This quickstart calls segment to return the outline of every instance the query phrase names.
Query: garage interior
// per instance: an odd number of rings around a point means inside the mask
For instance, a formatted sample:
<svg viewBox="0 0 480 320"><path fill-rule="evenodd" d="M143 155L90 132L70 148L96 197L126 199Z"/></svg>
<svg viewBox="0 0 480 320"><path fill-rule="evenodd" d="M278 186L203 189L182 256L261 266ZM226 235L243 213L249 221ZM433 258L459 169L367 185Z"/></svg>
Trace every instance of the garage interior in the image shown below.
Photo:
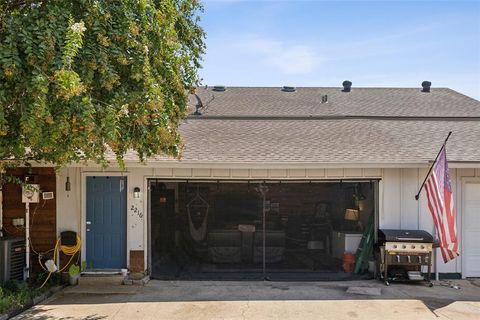
<svg viewBox="0 0 480 320"><path fill-rule="evenodd" d="M355 254L364 232L371 225L376 231L375 222L378 194L378 181L297 181L169 181L149 179L150 247L149 263L152 278L165 280L178 279L193 280L198 279L251 280L255 279L334 280L372 277L368 272L361 274L345 272L342 260L344 252Z"/></svg>

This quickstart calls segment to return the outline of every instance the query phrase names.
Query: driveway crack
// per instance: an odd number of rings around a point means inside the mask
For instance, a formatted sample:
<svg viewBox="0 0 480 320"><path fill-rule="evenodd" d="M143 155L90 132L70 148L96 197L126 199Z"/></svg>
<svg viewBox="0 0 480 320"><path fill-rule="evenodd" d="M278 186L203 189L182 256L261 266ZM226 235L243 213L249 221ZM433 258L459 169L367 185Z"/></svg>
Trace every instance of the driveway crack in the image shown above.
<svg viewBox="0 0 480 320"><path fill-rule="evenodd" d="M250 302L248 299L246 302L246 306L242 309L242 313L241 315L243 320L247 319L245 317L245 313L249 310L250 306Z"/></svg>

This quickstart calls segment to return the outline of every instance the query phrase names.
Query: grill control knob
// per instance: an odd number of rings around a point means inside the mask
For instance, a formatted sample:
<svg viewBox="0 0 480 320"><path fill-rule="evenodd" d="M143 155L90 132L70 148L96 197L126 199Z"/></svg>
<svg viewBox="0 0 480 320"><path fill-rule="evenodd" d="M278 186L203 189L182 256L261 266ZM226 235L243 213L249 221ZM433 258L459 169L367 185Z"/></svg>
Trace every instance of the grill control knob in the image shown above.
<svg viewBox="0 0 480 320"><path fill-rule="evenodd" d="M398 245L393 245L393 249L394 247L396 250L397 246Z"/></svg>
<svg viewBox="0 0 480 320"><path fill-rule="evenodd" d="M415 245L412 245L411 248L414 249L415 249Z"/></svg>
<svg viewBox="0 0 480 320"><path fill-rule="evenodd" d="M425 249L425 246L423 245L422 244L420 248L422 249Z"/></svg>
<svg viewBox="0 0 480 320"><path fill-rule="evenodd" d="M403 245L402 248L405 249L406 249L406 245Z"/></svg>

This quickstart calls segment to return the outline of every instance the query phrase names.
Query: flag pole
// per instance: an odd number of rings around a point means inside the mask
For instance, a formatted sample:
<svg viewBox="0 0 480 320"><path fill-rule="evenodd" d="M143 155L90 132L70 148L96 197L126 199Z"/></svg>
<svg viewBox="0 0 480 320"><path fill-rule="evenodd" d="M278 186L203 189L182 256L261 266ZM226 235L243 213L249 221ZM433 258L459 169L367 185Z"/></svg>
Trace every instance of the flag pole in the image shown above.
<svg viewBox="0 0 480 320"><path fill-rule="evenodd" d="M415 196L415 199L418 200L421 192L431 172L440 155L448 140L452 133L452 131L450 131L447 136L439 151L432 164L430 167L430 168L418 192Z"/></svg>

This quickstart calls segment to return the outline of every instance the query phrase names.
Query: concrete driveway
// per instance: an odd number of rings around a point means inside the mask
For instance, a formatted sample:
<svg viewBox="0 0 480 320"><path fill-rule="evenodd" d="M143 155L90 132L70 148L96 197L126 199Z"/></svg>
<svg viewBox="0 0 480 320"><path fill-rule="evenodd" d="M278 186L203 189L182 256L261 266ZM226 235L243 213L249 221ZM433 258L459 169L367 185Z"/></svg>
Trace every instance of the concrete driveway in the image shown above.
<svg viewBox="0 0 480 320"><path fill-rule="evenodd" d="M70 288L16 317L15 320L34 319L48 320L53 319L163 319L169 320L182 319L304 319L383 319L480 319L480 287L469 281L456 281L453 285L458 285L459 289L453 288L445 283L439 283L432 288L421 285L410 285L392 284L389 288L376 281L312 282L297 283L289 282L188 282L152 281L144 287L130 286L94 286Z"/></svg>

